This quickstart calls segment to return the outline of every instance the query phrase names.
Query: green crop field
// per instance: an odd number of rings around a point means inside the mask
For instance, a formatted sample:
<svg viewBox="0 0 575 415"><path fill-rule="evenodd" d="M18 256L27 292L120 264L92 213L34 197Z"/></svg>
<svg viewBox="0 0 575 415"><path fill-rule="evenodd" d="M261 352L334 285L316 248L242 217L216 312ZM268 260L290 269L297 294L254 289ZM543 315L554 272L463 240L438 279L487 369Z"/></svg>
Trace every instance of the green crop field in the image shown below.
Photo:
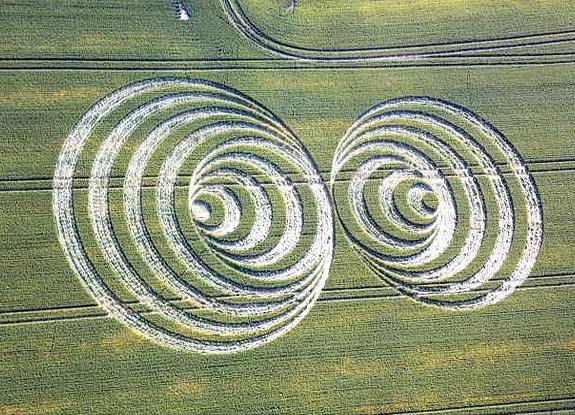
<svg viewBox="0 0 575 415"><path fill-rule="evenodd" d="M575 414L575 3L556 0L413 0L198 0L170 1L0 0L0 415L41 414Z"/></svg>

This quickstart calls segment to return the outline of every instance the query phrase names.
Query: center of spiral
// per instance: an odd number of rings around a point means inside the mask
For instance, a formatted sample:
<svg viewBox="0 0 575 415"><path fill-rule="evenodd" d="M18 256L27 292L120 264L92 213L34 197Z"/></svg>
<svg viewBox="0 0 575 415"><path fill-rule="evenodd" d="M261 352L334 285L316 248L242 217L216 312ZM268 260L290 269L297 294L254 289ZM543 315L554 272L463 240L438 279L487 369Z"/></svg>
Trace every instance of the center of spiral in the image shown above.
<svg viewBox="0 0 575 415"><path fill-rule="evenodd" d="M431 216L436 212L439 201L438 196L426 183L419 183L409 189L407 196L410 205L420 214L424 216Z"/></svg>
<svg viewBox="0 0 575 415"><path fill-rule="evenodd" d="M210 218L212 213L209 204L201 200L195 200L191 203L190 208L191 214L193 219L202 222L207 222Z"/></svg>

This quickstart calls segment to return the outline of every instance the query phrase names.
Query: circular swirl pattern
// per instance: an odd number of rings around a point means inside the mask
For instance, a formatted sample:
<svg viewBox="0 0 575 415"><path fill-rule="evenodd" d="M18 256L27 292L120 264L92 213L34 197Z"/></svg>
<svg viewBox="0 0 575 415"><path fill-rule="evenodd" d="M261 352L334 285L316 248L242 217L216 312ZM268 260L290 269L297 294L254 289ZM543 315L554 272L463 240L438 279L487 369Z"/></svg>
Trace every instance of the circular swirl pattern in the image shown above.
<svg viewBox="0 0 575 415"><path fill-rule="evenodd" d="M333 253L333 215L328 193L314 163L293 133L269 111L249 98L225 86L205 81L163 78L138 82L111 93L87 111L67 138L59 157L54 176L53 210L61 244L73 269L99 304L113 316L146 337L169 347L209 353L224 353L256 347L286 333L307 314L317 299L329 274ZM76 188L85 174L89 177L87 190ZM89 223L76 218L89 217Z"/></svg>
<svg viewBox="0 0 575 415"><path fill-rule="evenodd" d="M331 189L337 211L348 238L377 274L407 296L426 303L453 309L472 308L494 303L508 296L527 278L534 265L542 243L542 214L536 186L519 154L498 131L470 111L445 101L423 97L409 97L384 102L370 109L349 128L337 147L332 166Z"/></svg>

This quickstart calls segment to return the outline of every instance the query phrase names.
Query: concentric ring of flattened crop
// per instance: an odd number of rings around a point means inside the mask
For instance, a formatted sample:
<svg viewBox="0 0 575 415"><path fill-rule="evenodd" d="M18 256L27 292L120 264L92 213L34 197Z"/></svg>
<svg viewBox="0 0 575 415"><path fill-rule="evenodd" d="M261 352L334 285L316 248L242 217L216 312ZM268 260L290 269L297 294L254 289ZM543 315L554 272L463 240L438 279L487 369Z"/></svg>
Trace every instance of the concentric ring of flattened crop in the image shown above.
<svg viewBox="0 0 575 415"><path fill-rule="evenodd" d="M255 347L277 338L295 326L309 311L317 299L328 276L333 254L333 214L327 191L314 163L293 133L269 111L251 99L223 85L199 80L165 78L141 81L112 92L86 112L69 135L61 151L54 175L53 210L60 241L71 266L93 297L109 314L147 338L169 347L208 353L226 353ZM73 183L86 163L90 164L86 206ZM112 184L119 179L124 181L117 190ZM86 162L83 152L95 152Z"/></svg>
<svg viewBox="0 0 575 415"><path fill-rule="evenodd" d="M542 214L536 186L520 156L503 135L476 115L461 107L444 101L425 97L408 97L384 102L370 109L351 126L337 147L332 166L331 188L337 212L349 239L377 274L407 296L426 303L453 309L473 308L494 303L510 295L529 275L534 265L542 244Z"/></svg>

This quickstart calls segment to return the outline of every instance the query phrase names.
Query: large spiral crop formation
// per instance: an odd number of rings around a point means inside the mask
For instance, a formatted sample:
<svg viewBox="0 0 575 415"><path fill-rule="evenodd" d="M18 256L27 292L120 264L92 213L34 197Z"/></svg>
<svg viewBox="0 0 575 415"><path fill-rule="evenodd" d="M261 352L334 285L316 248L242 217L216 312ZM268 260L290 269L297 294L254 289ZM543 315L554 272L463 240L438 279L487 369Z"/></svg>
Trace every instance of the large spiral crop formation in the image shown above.
<svg viewBox="0 0 575 415"><path fill-rule="evenodd" d="M461 107L444 101L425 97L408 97L383 102L370 109L349 128L337 147L332 165L331 188L337 211L348 238L374 271L387 282L409 297L430 304L451 309L474 308L494 303L508 296L528 277L534 265L542 243L542 213L536 187L521 157L502 134L476 115Z"/></svg>
<svg viewBox="0 0 575 415"><path fill-rule="evenodd" d="M53 209L60 242L72 267L89 292L108 313L146 337L165 346L208 353L226 353L259 346L287 332L305 317L319 296L328 276L334 253L333 204L346 236L376 275L411 299L447 309L470 309L492 304L509 296L530 275L541 247L543 234L542 212L536 186L521 156L500 132L469 110L445 101L424 97L409 97L385 101L368 110L351 125L335 149L330 180L331 198L315 164L295 135L272 113L253 100L225 86L207 81L166 78L137 82L113 92L89 109L71 132L62 148L54 176Z"/></svg>
<svg viewBox="0 0 575 415"><path fill-rule="evenodd" d="M242 350L266 343L291 329L306 315L318 297L328 276L333 255L333 214L327 190L311 158L293 133L269 111L249 98L222 85L204 81L180 79L154 79L131 84L111 93L87 111L67 138L57 163L54 179L53 209L60 241L72 267L90 293L108 313L146 337L166 346L209 353L221 353ZM77 185L82 177L88 177L87 199Z"/></svg>

